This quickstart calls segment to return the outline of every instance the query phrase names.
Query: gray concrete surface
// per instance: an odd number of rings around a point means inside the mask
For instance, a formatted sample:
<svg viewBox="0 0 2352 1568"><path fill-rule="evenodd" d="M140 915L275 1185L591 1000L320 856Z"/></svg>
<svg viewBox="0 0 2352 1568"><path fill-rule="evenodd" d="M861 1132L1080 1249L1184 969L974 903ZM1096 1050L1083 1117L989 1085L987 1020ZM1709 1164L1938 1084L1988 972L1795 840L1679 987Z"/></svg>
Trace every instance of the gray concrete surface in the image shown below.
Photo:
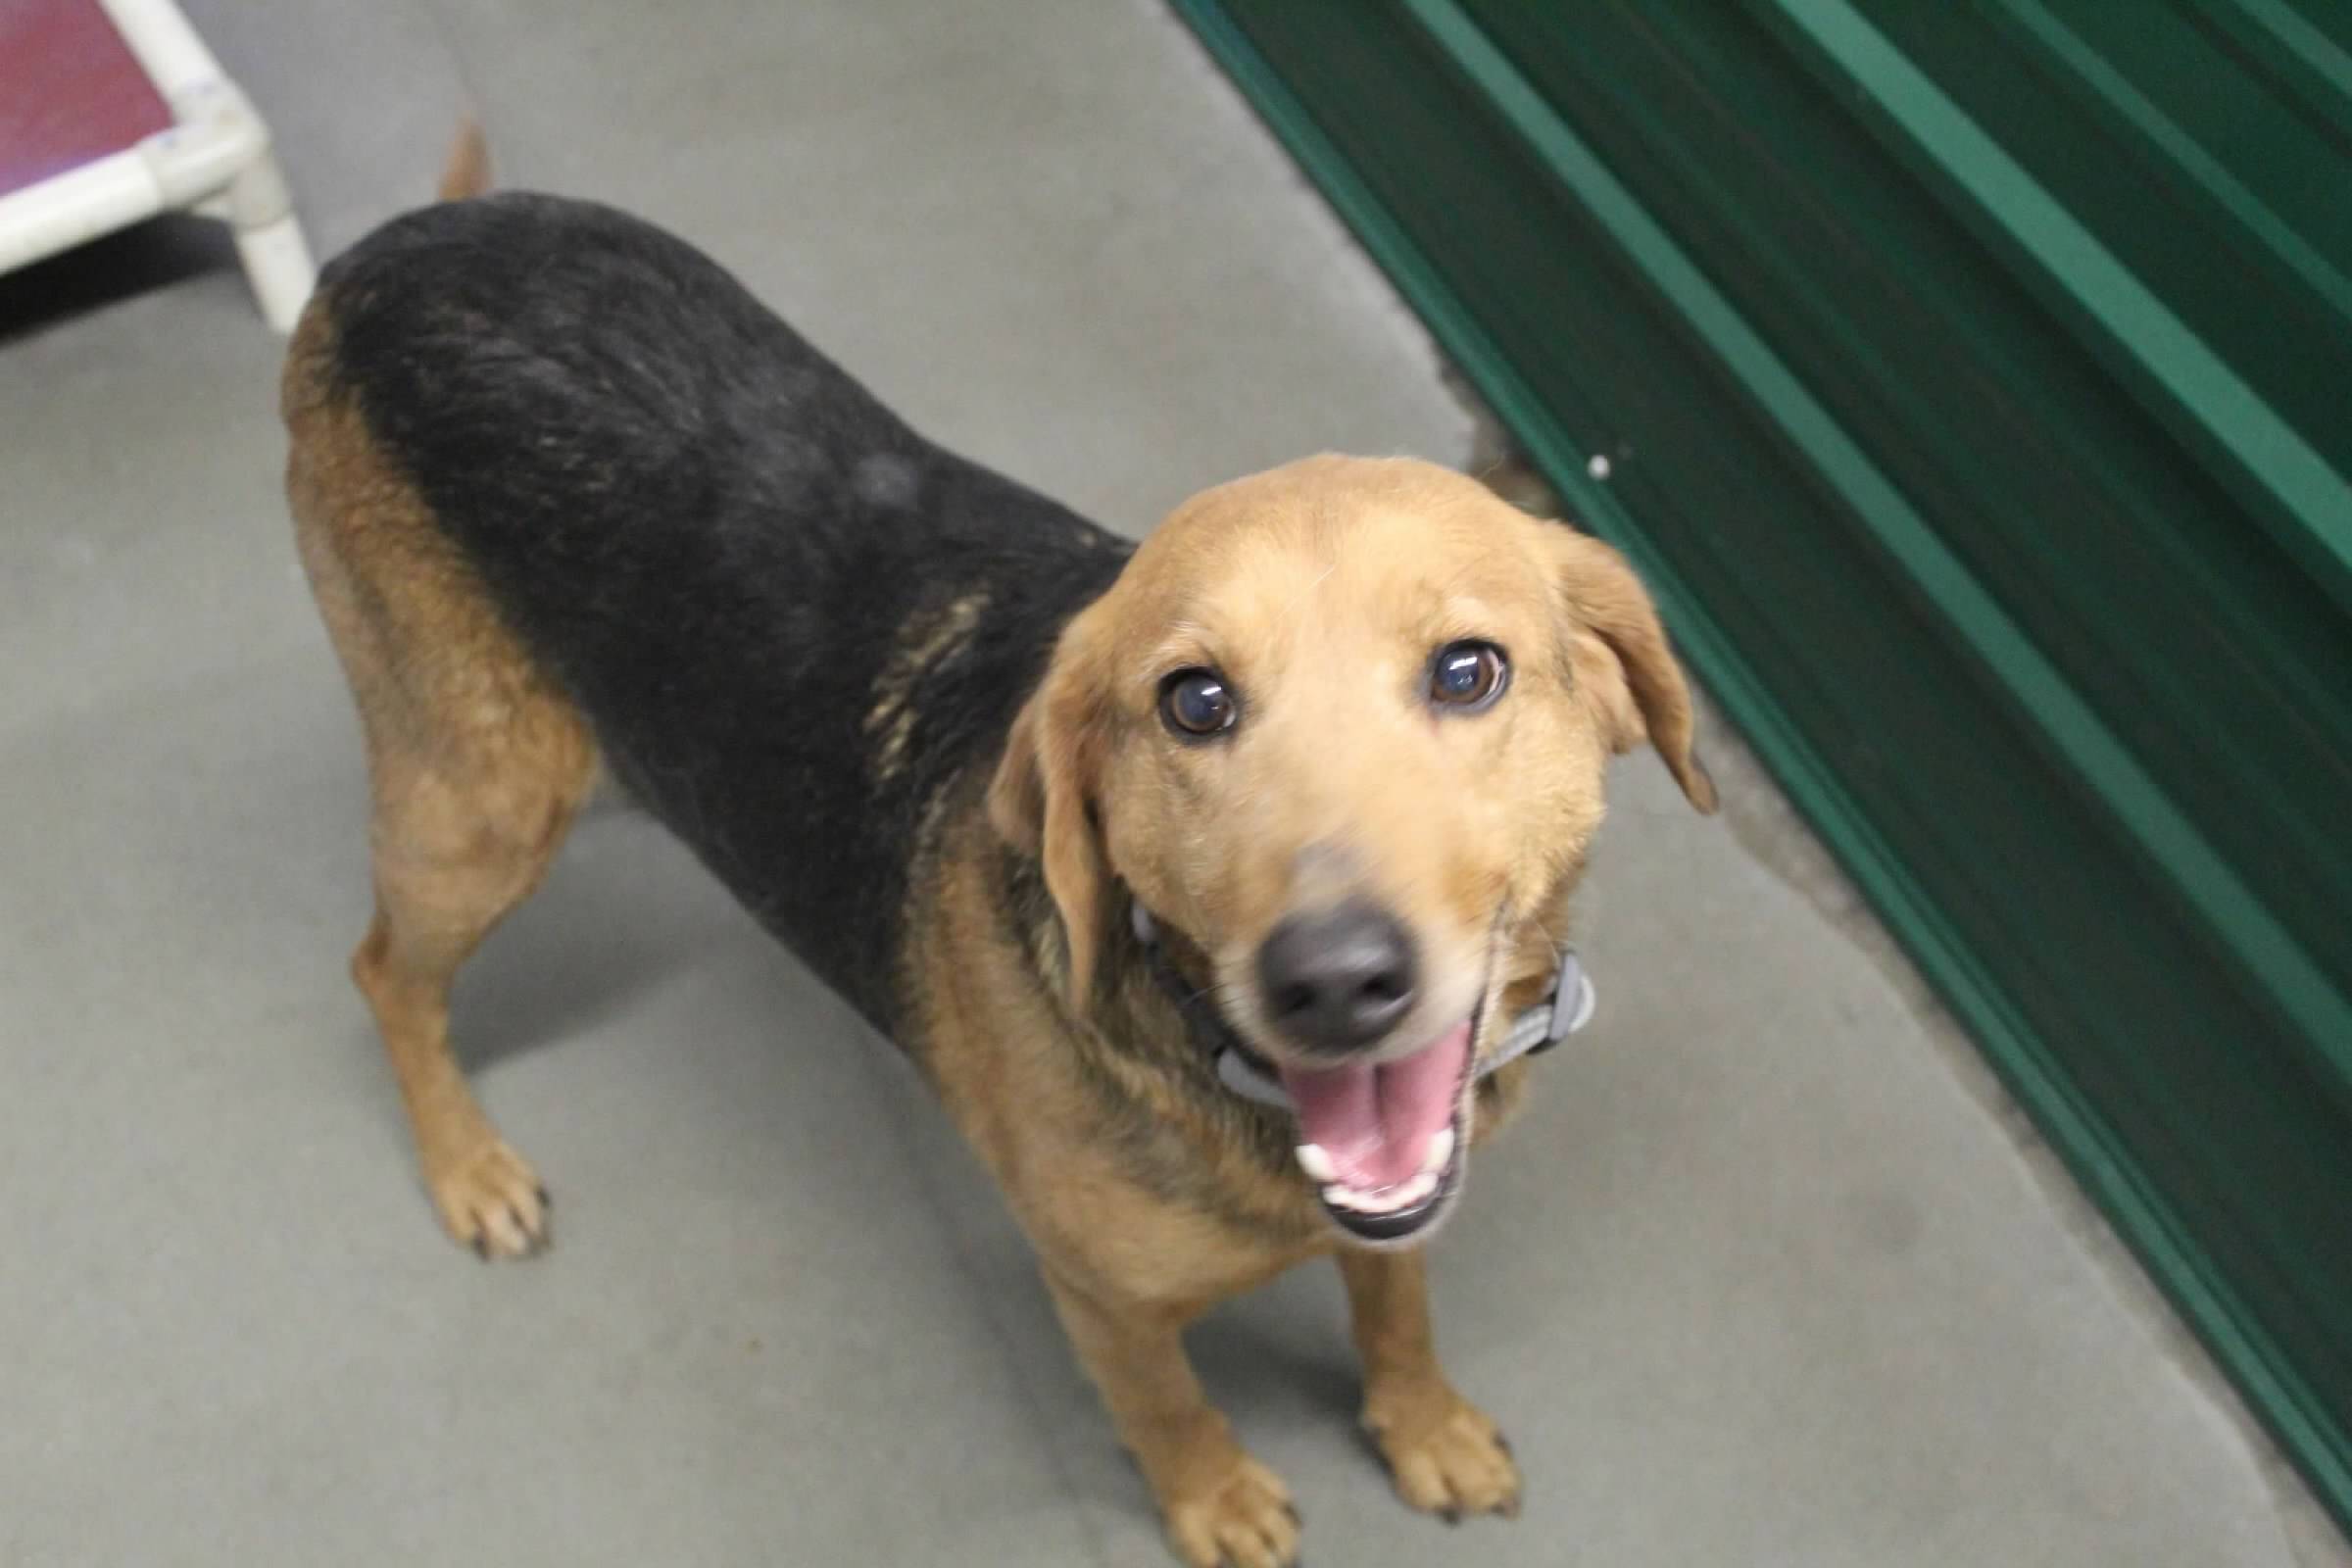
<svg viewBox="0 0 2352 1568"><path fill-rule="evenodd" d="M1157 1564L1144 1493L1061 1348L1017 1238L978 1172L906 1074L645 823L602 814L469 973L458 1023L489 1104L558 1191L561 1244L540 1263L486 1269L440 1238L415 1183L396 1101L342 964L367 911L358 737L293 562L275 484L274 354L218 239L181 224L0 283L0 1564ZM1350 1564L2278 1566L2341 1559L2201 1361L2042 1162L1734 745L1717 741L1732 821L1689 816L1651 760L1629 760L1583 917L1603 1009L1438 1249L1442 1331L1455 1375L1513 1434L1532 1487L1525 1518L1447 1529L1402 1511L1357 1439L1336 1282L1301 1274L1225 1311L1197 1335L1205 1375L1256 1450L1295 1484L1316 1561ZM507 179L616 200L702 242L925 427L1129 531L1200 485L1323 446L1460 458L1470 438L1417 330L1177 26L1148 0L1045 9L857 2L579 7L544 0L252 7L190 5L275 124L314 237L329 251L426 192L458 103L479 94Z"/></svg>

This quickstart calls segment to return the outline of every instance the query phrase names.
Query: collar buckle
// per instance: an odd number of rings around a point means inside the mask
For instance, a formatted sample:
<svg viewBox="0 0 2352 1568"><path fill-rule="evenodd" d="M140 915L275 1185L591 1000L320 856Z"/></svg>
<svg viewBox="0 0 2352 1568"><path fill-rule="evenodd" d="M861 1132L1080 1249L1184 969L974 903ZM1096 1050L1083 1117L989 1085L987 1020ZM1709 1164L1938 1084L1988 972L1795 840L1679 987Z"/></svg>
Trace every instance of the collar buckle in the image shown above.
<svg viewBox="0 0 2352 1568"><path fill-rule="evenodd" d="M1529 1051L1528 1054L1538 1054L1550 1050L1590 1022L1596 1004L1594 989L1573 946L1563 944L1548 1002L1549 1009L1544 1036Z"/></svg>

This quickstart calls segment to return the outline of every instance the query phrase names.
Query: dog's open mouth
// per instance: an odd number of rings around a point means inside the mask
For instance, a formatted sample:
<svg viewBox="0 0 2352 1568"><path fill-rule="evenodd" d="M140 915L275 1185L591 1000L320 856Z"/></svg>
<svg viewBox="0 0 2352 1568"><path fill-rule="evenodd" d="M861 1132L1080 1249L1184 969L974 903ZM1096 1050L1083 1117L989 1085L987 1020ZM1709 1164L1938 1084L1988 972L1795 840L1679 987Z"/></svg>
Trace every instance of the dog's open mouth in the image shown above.
<svg viewBox="0 0 2352 1568"><path fill-rule="evenodd" d="M1473 1027L1468 1019L1413 1054L1397 1060L1324 1068L1277 1067L1302 1135L1297 1155L1335 1223L1366 1240L1393 1241L1415 1235L1441 1214L1456 1183L1465 1149L1460 1117L1472 1062Z"/></svg>

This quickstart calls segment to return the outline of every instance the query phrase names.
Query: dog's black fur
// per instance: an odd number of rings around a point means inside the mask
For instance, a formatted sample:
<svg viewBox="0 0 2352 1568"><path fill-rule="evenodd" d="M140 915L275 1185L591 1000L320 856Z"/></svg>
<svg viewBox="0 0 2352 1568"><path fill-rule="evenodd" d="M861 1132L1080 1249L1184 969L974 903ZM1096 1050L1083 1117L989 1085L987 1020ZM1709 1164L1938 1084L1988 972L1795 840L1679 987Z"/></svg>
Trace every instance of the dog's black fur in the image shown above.
<svg viewBox="0 0 2352 1568"><path fill-rule="evenodd" d="M643 221L599 205L519 192L420 209L382 227L325 269L319 294L331 303L335 376L518 634L584 711L617 779L679 836L754 913L884 1034L898 1034L900 928L909 869L933 797L991 764L1064 622L1111 584L1131 546L1054 502L922 439L697 250ZM871 714L895 691L901 733L889 766ZM961 604L957 636L928 637Z"/></svg>

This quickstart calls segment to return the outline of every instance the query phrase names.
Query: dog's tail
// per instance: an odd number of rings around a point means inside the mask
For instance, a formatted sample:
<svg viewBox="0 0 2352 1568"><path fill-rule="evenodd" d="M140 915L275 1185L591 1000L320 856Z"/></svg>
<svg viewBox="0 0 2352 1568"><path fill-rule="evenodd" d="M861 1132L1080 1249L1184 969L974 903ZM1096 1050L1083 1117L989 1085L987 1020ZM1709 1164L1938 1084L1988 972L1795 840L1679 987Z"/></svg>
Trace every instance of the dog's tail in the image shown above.
<svg viewBox="0 0 2352 1568"><path fill-rule="evenodd" d="M488 147L478 120L468 114L460 123L456 139L447 158L437 191L437 200L444 202L462 201L484 194L491 188L492 174Z"/></svg>

